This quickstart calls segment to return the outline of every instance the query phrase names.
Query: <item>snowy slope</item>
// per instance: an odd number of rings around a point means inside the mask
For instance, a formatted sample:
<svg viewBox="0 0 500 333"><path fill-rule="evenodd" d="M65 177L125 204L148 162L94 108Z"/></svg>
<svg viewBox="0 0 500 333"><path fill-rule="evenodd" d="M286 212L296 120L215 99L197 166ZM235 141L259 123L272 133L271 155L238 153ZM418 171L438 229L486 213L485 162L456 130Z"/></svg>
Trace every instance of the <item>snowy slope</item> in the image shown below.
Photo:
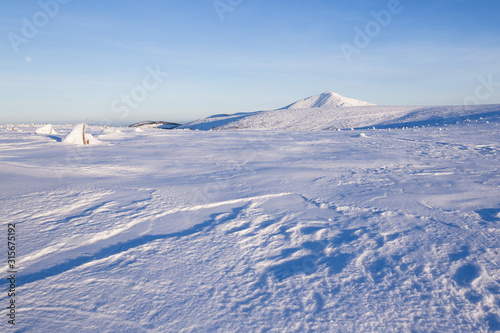
<svg viewBox="0 0 500 333"><path fill-rule="evenodd" d="M359 100L345 97L333 92L328 91L322 94L309 97L295 102L281 109L302 109L322 107L337 107L360 106L373 106L374 104Z"/></svg>
<svg viewBox="0 0 500 333"><path fill-rule="evenodd" d="M265 113L265 111L258 111L256 112L243 113L227 114L218 114L214 115L194 121L184 125L179 126L178 129L206 130L219 129L229 124L236 123L243 119L247 117L252 117L261 113Z"/></svg>
<svg viewBox="0 0 500 333"><path fill-rule="evenodd" d="M492 121L497 122L500 118L500 105L478 105L476 106L442 106L426 107L404 106L376 106L338 107L323 107L303 109L287 109L230 115L219 115L206 118L184 125L178 128L206 130L213 129L222 130L226 129L279 130L328 130L373 127L381 128L410 127L417 126L440 125L461 123L465 121Z"/></svg>
<svg viewBox="0 0 500 333"><path fill-rule="evenodd" d="M11 329L6 325L7 292L0 293L2 331L43 332L320 332L484 332L500 330L500 125L480 118L442 127L340 131L170 131L123 128L115 131L89 126L87 130L102 142L98 145L74 146L59 142L73 127L54 126L59 136L34 134L36 127L13 125L0 127L0 212L5 236L7 223L16 223L18 255L17 326ZM407 111L399 122L431 122ZM5 278L0 285L4 292L8 288Z"/></svg>

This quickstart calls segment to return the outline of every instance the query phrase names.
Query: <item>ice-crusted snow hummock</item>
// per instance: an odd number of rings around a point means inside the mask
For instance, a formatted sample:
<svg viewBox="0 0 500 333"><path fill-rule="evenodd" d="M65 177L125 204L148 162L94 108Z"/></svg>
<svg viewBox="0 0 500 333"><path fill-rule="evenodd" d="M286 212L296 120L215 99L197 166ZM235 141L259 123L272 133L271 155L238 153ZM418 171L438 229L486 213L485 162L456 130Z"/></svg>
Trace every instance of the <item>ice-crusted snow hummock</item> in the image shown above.
<svg viewBox="0 0 500 333"><path fill-rule="evenodd" d="M71 144L84 145L88 145L97 144L101 142L95 138L90 134L85 132L86 123L81 123L81 124L77 124L73 129L62 141L64 143Z"/></svg>
<svg viewBox="0 0 500 333"><path fill-rule="evenodd" d="M37 128L36 133L37 134L57 134L57 132L53 129L53 125L49 124L47 124L41 127Z"/></svg>

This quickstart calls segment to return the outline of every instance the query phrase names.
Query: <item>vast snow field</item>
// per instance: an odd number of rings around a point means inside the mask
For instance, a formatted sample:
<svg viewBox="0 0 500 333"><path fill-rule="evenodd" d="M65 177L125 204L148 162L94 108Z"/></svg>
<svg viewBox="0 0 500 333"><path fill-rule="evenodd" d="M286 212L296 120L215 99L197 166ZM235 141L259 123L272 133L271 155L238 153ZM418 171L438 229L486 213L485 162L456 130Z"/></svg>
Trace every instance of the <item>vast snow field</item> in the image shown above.
<svg viewBox="0 0 500 333"><path fill-rule="evenodd" d="M366 106L351 109L349 115L324 123L332 109L318 108L313 119L296 110L271 111L263 124L264 112L237 119L238 126L219 117L218 128L251 128L244 130L206 131L109 128L86 126L99 144L80 146L61 142L73 126L53 126L57 134L34 134L37 127L25 125L0 126L0 199L5 248L8 223L16 223L16 248L18 277L16 283L16 326L7 325L8 280L2 279L0 299L3 321L0 327L21 332L314 332L484 332L500 330L500 106L431 108ZM5 250L1 274L7 278L7 255ZM268 120L289 124L285 126L269 125ZM303 117L291 126L292 115ZM352 127L361 129L336 131L332 129Z"/></svg>

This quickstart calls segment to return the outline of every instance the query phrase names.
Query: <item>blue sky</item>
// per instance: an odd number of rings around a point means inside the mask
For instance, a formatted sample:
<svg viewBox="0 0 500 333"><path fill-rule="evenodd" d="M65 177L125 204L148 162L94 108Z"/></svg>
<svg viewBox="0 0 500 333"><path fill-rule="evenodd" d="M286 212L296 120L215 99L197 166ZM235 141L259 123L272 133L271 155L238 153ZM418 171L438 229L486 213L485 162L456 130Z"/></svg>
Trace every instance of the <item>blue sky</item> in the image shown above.
<svg viewBox="0 0 500 333"><path fill-rule="evenodd" d="M378 104L418 105L461 104L468 101L490 104L500 103L500 2L457 0L439 1L393 0L388 1L316 0L305 1L223 0L178 1L162 0L109 0L105 1L73 0L42 0L38 1L4 1L0 15L0 61L0 102L1 122L80 122L88 118L90 123L128 124L143 120L187 121L217 113L229 113L278 108L305 97L329 91ZM346 58L340 45L356 47L357 51ZM376 21L372 13L389 13L382 24ZM357 31L367 32L369 36L356 44Z"/></svg>

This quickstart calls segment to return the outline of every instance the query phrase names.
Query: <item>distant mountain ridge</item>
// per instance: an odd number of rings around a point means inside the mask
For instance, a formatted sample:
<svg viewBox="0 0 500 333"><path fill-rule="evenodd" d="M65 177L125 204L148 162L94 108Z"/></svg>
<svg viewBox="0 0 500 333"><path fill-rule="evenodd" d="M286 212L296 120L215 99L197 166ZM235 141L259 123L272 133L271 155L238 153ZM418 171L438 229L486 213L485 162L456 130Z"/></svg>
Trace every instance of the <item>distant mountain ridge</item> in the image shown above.
<svg viewBox="0 0 500 333"><path fill-rule="evenodd" d="M313 96L303 99L297 101L289 105L277 110L296 109L314 108L325 107L337 107L360 106L374 106L375 104L351 98L344 97L339 94L332 92L328 91L322 94Z"/></svg>
<svg viewBox="0 0 500 333"><path fill-rule="evenodd" d="M168 129L172 129L182 125L181 124L163 121L141 121L143 122L135 123L129 126L129 127L138 128L151 128Z"/></svg>

